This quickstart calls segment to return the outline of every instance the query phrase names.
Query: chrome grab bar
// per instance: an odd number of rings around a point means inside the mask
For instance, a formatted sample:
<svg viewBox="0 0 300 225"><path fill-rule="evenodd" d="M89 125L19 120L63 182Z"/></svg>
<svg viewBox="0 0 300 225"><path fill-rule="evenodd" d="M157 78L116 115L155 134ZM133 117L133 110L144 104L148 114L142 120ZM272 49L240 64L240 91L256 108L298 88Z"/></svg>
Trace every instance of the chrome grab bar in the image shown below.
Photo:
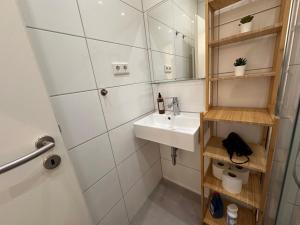
<svg viewBox="0 0 300 225"><path fill-rule="evenodd" d="M0 166L0 174L2 174L13 169L22 165L34 159L43 154L51 149L55 146L55 142L53 138L49 136L46 136L39 138L35 145L35 146L37 150L36 150L32 152L27 155L21 157L15 160Z"/></svg>

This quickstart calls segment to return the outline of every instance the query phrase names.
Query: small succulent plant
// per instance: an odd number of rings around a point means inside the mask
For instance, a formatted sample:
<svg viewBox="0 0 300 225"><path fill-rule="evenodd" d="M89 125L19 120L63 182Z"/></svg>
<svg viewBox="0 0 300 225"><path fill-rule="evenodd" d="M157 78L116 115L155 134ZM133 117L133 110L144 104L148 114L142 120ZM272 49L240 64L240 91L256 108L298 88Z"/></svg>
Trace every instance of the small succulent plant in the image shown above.
<svg viewBox="0 0 300 225"><path fill-rule="evenodd" d="M243 24L248 23L252 21L254 17L253 15L250 15L246 16L242 18L241 17L240 23Z"/></svg>
<svg viewBox="0 0 300 225"><path fill-rule="evenodd" d="M234 66L243 66L247 64L247 59L245 58L237 58L234 63Z"/></svg>

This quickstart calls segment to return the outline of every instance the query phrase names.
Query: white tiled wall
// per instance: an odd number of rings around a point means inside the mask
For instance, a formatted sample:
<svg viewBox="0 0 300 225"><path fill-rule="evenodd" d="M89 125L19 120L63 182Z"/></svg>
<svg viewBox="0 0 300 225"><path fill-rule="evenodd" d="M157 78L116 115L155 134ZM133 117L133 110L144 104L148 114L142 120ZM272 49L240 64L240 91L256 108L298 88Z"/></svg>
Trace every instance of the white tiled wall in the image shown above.
<svg viewBox="0 0 300 225"><path fill-rule="evenodd" d="M133 132L133 122L138 118L154 110L152 88L150 84L150 73L141 0L101 0L97 1L75 0L60 1L56 0L19 0L20 6L27 28L53 107L65 144L68 149L84 195L95 225L127 225L135 214L158 183L162 176L159 150L159 146L154 143L137 139ZM130 73L126 75L114 75L112 71L112 63L128 62ZM102 96L100 91L104 87L108 92L107 96Z"/></svg>

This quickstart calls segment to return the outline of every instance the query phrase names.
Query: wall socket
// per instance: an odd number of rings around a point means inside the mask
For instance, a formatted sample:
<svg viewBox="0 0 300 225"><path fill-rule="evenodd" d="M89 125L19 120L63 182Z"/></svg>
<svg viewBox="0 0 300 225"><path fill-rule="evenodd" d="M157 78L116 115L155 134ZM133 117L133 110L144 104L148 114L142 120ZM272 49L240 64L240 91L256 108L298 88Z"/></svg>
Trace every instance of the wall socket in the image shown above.
<svg viewBox="0 0 300 225"><path fill-rule="evenodd" d="M113 74L116 75L126 75L130 73L128 63L112 63Z"/></svg>
<svg viewBox="0 0 300 225"><path fill-rule="evenodd" d="M167 73L172 73L172 66L170 65L164 65L164 72Z"/></svg>

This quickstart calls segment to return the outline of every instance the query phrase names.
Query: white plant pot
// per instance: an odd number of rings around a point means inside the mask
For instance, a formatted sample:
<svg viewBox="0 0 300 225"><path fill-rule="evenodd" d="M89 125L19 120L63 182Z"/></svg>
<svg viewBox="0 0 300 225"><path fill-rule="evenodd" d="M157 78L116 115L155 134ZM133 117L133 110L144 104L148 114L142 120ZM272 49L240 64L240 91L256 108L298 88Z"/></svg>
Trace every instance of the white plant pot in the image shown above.
<svg viewBox="0 0 300 225"><path fill-rule="evenodd" d="M244 24L242 24L240 25L241 29L241 33L248 32L252 30L252 21Z"/></svg>
<svg viewBox="0 0 300 225"><path fill-rule="evenodd" d="M246 65L242 65L244 66L235 66L235 76L244 76L246 67Z"/></svg>

